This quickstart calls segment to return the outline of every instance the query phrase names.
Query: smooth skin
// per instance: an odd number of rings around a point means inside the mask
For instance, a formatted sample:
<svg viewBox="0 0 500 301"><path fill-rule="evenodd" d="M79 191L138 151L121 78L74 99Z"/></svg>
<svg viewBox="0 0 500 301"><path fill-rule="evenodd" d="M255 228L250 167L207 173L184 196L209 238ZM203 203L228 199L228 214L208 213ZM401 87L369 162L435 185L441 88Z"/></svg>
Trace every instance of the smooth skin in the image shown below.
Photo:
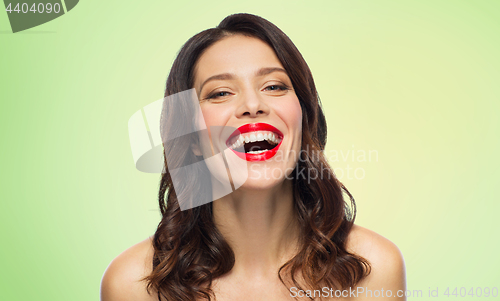
<svg viewBox="0 0 500 301"><path fill-rule="evenodd" d="M278 268L294 255L298 248L297 242L299 227L293 213L293 199L291 181L285 178L286 173L296 164L301 138L301 109L290 80L272 49L265 43L258 39L241 35L233 35L215 43L204 52L196 64L194 85L200 98L200 104L207 126L230 126L236 128L246 123L265 122L277 127L284 135L281 150L287 156L286 160L273 158L267 161L249 163L249 178L242 187L230 194L213 202L214 221L235 253L235 265L230 272L214 281L212 287L218 301L235 300L308 300L308 298L292 298L290 292L280 281L277 275ZM403 297L393 297L406 290L405 267L401 252L392 242L370 230L355 225L348 237L347 249L367 259L372 267L371 273L357 285L365 291L392 291L392 297L374 297L363 293L356 297L324 298L320 300L407 300ZM157 300L156 291L148 295L145 283L138 280L151 273L153 250L151 237L126 250L111 262L104 274L101 285L101 301ZM263 172L270 169L280 176L263 179Z"/></svg>

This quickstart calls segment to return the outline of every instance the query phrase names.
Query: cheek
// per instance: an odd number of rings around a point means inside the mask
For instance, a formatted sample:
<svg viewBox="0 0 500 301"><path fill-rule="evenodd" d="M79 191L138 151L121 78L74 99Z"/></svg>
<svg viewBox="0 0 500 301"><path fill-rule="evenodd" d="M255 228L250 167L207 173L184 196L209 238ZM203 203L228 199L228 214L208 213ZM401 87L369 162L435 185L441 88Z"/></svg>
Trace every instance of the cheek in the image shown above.
<svg viewBox="0 0 500 301"><path fill-rule="evenodd" d="M290 100L289 104L282 109L282 115L289 129L290 130L295 132L295 135L301 136L302 126L302 111L299 100L295 97L292 102Z"/></svg>
<svg viewBox="0 0 500 301"><path fill-rule="evenodd" d="M203 137L200 137L201 147L205 155L212 156L225 148L225 137L228 136L228 130L231 134L235 129L227 127L227 123L231 116L232 111L228 106L208 104L206 105L200 104L202 114L207 131L200 132Z"/></svg>
<svg viewBox="0 0 500 301"><path fill-rule="evenodd" d="M211 126L221 126L225 125L225 121L228 120L227 111L229 110L223 110L225 109L220 106L208 105L201 105L201 108L204 119L208 129Z"/></svg>

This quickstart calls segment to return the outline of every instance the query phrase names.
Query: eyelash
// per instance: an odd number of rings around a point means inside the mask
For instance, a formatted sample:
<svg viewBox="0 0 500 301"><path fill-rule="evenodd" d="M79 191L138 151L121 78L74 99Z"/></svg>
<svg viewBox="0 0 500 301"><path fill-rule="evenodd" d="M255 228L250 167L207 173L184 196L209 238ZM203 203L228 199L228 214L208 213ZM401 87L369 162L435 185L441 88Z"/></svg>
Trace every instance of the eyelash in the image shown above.
<svg viewBox="0 0 500 301"><path fill-rule="evenodd" d="M266 89L267 89L271 87L276 87L279 89L277 90L285 91L290 89L287 86L283 85L270 85L265 88ZM278 91L276 90L269 90L272 91Z"/></svg>
<svg viewBox="0 0 500 301"><path fill-rule="evenodd" d="M278 89L267 90L270 91L286 91L290 89L285 85L270 85L265 88L266 91L268 88L275 87ZM221 91L220 91L209 95L207 98L208 99L215 99L219 97L223 97L227 95L219 95L222 94L228 94L231 92Z"/></svg>
<svg viewBox="0 0 500 301"><path fill-rule="evenodd" d="M220 91L215 93L214 93L208 96L207 99L214 99L218 97L222 97L227 95L225 95L222 96L218 94L229 94L229 92L224 91Z"/></svg>

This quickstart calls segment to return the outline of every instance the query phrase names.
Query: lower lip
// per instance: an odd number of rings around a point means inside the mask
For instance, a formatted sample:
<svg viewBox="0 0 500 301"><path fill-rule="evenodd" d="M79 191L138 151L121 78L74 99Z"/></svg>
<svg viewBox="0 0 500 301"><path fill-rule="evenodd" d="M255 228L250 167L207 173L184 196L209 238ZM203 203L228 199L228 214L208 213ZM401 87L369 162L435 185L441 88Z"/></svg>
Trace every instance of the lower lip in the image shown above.
<svg viewBox="0 0 500 301"><path fill-rule="evenodd" d="M248 161L263 161L268 160L275 156L282 142L282 140L277 146L272 149L258 154L246 153L239 152L233 149L231 149L237 156Z"/></svg>

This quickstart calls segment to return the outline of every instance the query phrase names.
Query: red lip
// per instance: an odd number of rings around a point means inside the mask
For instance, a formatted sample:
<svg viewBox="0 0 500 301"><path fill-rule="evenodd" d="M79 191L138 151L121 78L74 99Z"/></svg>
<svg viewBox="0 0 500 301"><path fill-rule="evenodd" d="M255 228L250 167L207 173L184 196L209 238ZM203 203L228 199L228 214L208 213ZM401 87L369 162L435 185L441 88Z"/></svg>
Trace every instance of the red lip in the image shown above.
<svg viewBox="0 0 500 301"><path fill-rule="evenodd" d="M269 124L265 123L254 123L250 124L246 124L241 126L230 135L225 144L237 155L241 158L250 161L264 161L269 159L273 157L277 152L282 142L283 136L282 132L273 126ZM230 148L230 143L231 139L241 134L256 131L269 131L274 133L278 135L281 140L274 148L259 154L252 154L240 152Z"/></svg>

